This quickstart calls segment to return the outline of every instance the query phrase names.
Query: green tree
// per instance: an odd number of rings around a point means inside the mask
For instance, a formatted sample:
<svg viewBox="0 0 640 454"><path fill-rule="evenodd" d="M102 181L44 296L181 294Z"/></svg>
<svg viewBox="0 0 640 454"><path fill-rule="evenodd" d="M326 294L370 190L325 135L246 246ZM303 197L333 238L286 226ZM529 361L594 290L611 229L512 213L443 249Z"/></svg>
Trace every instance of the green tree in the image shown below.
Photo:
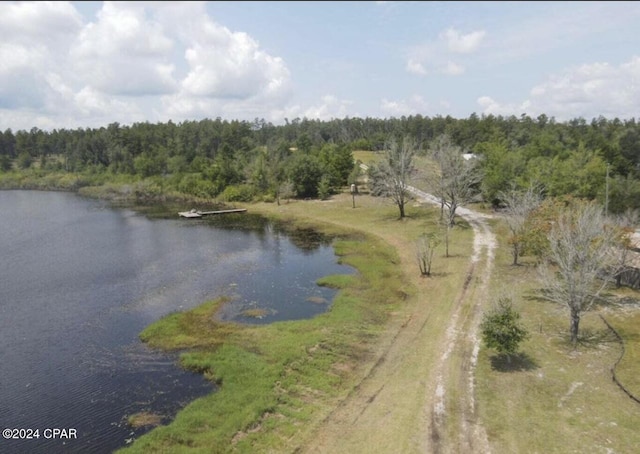
<svg viewBox="0 0 640 454"><path fill-rule="evenodd" d="M17 158L17 164L18 168L22 169L26 169L30 167L33 161L32 157L26 152L24 151L20 153L19 154Z"/></svg>
<svg viewBox="0 0 640 454"><path fill-rule="evenodd" d="M520 151L510 149L505 139L501 139L493 142L486 142L478 143L474 148L475 153L481 157L480 164L483 174L481 186L484 199L495 205L499 201L498 193L503 190L507 190L513 182L518 183L521 176L525 173L526 167L526 162L523 155Z"/></svg>
<svg viewBox="0 0 640 454"><path fill-rule="evenodd" d="M321 166L316 157L311 155L298 153L293 159L289 167L288 172L289 179L293 182L295 191L298 197L316 197L318 193L318 187L322 174Z"/></svg>
<svg viewBox="0 0 640 454"><path fill-rule="evenodd" d="M0 171L7 171L11 169L12 165L10 157L8 155L0 154Z"/></svg>
<svg viewBox="0 0 640 454"><path fill-rule="evenodd" d="M609 193L604 196L609 198L608 204L608 208L611 213L622 213L629 209L640 209L640 182L629 173L625 176L617 175L610 180L610 188L608 192Z"/></svg>
<svg viewBox="0 0 640 454"><path fill-rule="evenodd" d="M329 176L325 174L321 178L318 184L317 192L320 199L324 200L328 199L332 192L332 188L330 178Z"/></svg>
<svg viewBox="0 0 640 454"><path fill-rule="evenodd" d="M529 333L520 321L521 316L513 307L512 300L507 297L499 297L496 307L484 314L480 327L482 335L483 341L488 348L494 349L500 354L505 354L510 362L510 357L518 351L520 343L529 338Z"/></svg>
<svg viewBox="0 0 640 454"><path fill-rule="evenodd" d="M311 140L307 134L302 134L298 139L296 142L297 147L300 152L304 153L308 153L311 151L312 145L313 145Z"/></svg>

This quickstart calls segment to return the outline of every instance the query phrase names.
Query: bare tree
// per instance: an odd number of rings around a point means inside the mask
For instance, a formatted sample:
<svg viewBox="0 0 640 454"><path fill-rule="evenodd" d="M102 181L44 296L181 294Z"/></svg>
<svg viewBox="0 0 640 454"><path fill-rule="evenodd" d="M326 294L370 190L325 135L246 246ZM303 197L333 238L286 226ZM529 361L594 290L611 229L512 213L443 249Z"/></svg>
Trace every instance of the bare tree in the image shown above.
<svg viewBox="0 0 640 454"><path fill-rule="evenodd" d="M405 218L405 206L411 197L408 184L414 171L414 167L412 161L416 151L416 146L414 141L406 136L400 143L395 139L390 140L385 148L385 159L377 165L369 167L369 176L371 181L372 191L373 195L383 196L391 198L399 208L400 218Z"/></svg>
<svg viewBox="0 0 640 454"><path fill-rule="evenodd" d="M530 184L528 188L524 191L518 190L513 186L508 190L499 192L498 196L506 206L506 222L511 234L509 240L512 248L513 264L514 266L518 264L518 258L524 253L526 224L530 215L540 204L542 200L542 191L541 187L535 184Z"/></svg>
<svg viewBox="0 0 640 454"><path fill-rule="evenodd" d="M549 245L547 261L540 266L540 276L543 286L542 294L545 299L566 306L570 313L570 333L571 341L575 346L578 340L579 324L583 313L590 310L611 278L617 274L619 267L618 250L617 246L620 236L616 227L605 217L602 207L594 203L584 202L575 202L559 212L548 234Z"/></svg>
<svg viewBox="0 0 640 454"><path fill-rule="evenodd" d="M473 201L479 193L478 186L481 180L481 173L476 158L466 159L460 147L454 145L448 136L444 135L437 138L430 146L430 156L435 163L435 167L428 172L426 178L430 191L441 200L441 219L444 225L445 255L449 258L449 231L454 226L457 208ZM446 207L446 219L444 215Z"/></svg>
<svg viewBox="0 0 640 454"><path fill-rule="evenodd" d="M481 174L476 157L472 157L466 160L460 147L454 145L447 136L441 136L432 144L431 156L437 165L435 171L426 177L433 193L441 200L441 207L446 209L446 221L449 226L454 226L456 212L459 207L474 201L479 193L478 186L481 180Z"/></svg>
<svg viewBox="0 0 640 454"><path fill-rule="evenodd" d="M431 268L436 247L440 244L440 238L434 233L422 235L417 241L416 246L416 256L422 276L431 276Z"/></svg>

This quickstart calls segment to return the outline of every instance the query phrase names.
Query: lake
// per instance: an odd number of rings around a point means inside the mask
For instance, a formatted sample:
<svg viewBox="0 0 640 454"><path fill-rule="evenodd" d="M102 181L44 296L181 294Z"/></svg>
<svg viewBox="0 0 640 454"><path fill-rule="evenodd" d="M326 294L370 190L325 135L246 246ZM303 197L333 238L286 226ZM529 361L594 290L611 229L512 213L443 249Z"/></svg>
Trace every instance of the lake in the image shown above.
<svg viewBox="0 0 640 454"><path fill-rule="evenodd" d="M0 453L106 453L122 447L149 429L131 429L125 418L141 411L157 412L167 424L178 410L197 397L216 390L210 382L177 366L177 356L150 350L138 340L138 334L149 324L169 313L188 309L220 296L233 297L220 313L223 319L251 323L260 323L307 318L326 311L336 291L315 285L316 279L331 274L351 274L353 269L338 263L329 239L311 231L287 233L274 224L248 213L219 216L197 220L178 218L156 219L130 209L115 209L107 203L63 192L0 191L0 428L38 429L39 438L24 440L0 440ZM260 318L246 316L249 309L259 309ZM51 429L65 429L63 434Z"/></svg>

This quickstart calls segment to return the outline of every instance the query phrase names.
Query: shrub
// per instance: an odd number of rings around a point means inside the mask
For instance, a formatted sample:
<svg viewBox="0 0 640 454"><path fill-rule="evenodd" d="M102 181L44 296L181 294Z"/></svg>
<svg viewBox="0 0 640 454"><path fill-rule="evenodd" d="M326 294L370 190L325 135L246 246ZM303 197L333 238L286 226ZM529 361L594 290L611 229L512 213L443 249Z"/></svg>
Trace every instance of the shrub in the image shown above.
<svg viewBox="0 0 640 454"><path fill-rule="evenodd" d="M497 306L489 312L484 314L482 322L480 326L484 343L488 348L492 348L496 350L501 354L505 354L509 357L518 351L519 344L528 338L529 334L525 328L520 324L520 314L513 309L511 299L504 297L499 298Z"/></svg>
<svg viewBox="0 0 640 454"><path fill-rule="evenodd" d="M227 202L251 202L254 196L254 190L252 186L247 184L243 184L241 185L231 185L226 187L220 196L221 199Z"/></svg>

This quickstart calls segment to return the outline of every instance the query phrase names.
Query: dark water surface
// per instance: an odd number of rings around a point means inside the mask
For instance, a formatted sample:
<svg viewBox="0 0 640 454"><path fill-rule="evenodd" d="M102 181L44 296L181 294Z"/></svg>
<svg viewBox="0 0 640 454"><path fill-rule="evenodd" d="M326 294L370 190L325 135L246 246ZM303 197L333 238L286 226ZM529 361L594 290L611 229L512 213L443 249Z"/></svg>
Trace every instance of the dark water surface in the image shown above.
<svg viewBox="0 0 640 454"><path fill-rule="evenodd" d="M338 264L329 240L309 232L292 237L266 221L245 214L220 216L217 220L152 219L127 209L113 209L106 204L67 193L24 191L0 191L0 428L38 429L40 438L20 441L0 439L0 453L107 453L125 445L147 429L132 430L126 423L126 416L145 410L164 415L163 423L168 423L178 410L192 400L215 389L199 375L182 370L176 364L176 356L151 351L138 341L138 335L148 324L173 311L191 308L202 302L224 295L235 297L224 309L223 318L255 323L306 318L325 311L336 292L316 285L315 281L324 275L352 273L352 268ZM66 429L72 439L51 438L54 432L46 429ZM258 319L244 316L246 309L262 309L265 315Z"/></svg>

